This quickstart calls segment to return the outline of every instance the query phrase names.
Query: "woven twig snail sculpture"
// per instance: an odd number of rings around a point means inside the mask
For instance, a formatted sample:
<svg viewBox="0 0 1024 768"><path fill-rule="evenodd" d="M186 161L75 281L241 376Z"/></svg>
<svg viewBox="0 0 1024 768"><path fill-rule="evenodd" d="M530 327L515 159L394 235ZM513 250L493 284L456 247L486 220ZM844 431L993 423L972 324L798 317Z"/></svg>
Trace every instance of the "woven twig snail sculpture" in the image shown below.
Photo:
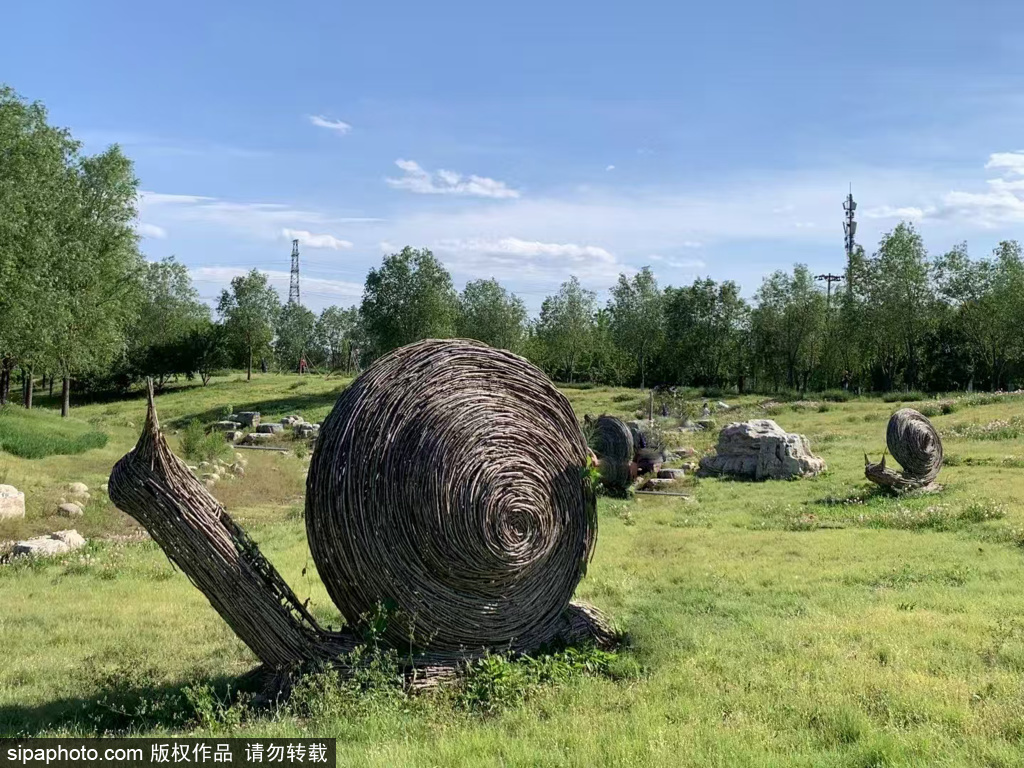
<svg viewBox="0 0 1024 768"><path fill-rule="evenodd" d="M266 666L274 670L337 659L360 644L359 624L382 605L388 609L381 640L396 650L408 673L422 684L453 673L465 660L490 650L529 651L555 642L614 645L615 635L595 608L569 602L589 563L597 537L596 499L587 475L588 447L569 403L540 370L518 356L466 340L428 340L397 349L374 363L343 392L321 429L311 460L306 492L306 527L311 552L321 578L347 624L343 632L332 632L320 626L257 547L167 445L160 431L151 389L147 421L137 446L117 463L110 479L110 497L118 507L138 520Z"/></svg>
<svg viewBox="0 0 1024 768"><path fill-rule="evenodd" d="M886 435L887 449L903 469L901 473L886 467L886 457L884 452L880 462L873 464L865 454L865 476L874 483L897 492L916 490L936 490L940 487L935 482L943 462L943 449L940 436L927 417L909 407L897 411L890 417Z"/></svg>

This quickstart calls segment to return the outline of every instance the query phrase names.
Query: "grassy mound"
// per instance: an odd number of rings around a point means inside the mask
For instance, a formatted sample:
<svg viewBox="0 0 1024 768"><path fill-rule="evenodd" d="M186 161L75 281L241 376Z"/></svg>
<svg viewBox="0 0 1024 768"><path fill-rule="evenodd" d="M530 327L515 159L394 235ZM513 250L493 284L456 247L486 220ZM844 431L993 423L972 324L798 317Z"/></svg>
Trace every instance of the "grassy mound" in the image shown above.
<svg viewBox="0 0 1024 768"><path fill-rule="evenodd" d="M71 418L63 419L55 412L41 409L28 410L15 406L6 406L0 410L0 451L28 459L34 459L54 455L79 454L92 449L105 447L108 436L85 422Z"/></svg>

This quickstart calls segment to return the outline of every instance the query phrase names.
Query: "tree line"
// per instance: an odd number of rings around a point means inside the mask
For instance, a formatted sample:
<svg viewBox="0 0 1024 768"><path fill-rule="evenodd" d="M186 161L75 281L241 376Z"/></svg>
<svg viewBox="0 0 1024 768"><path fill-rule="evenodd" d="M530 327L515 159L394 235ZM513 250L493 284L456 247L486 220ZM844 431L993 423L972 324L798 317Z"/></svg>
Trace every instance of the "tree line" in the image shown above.
<svg viewBox="0 0 1024 768"><path fill-rule="evenodd" d="M255 269L232 280L212 309L201 301L186 267L172 258L149 263L140 252L136 229L138 184L131 163L116 146L90 157L66 130L49 125L44 107L0 86L0 405L11 399L12 382L22 381L21 402L31 408L34 388L61 382L63 414L69 411L71 390L123 390L149 376L161 387L174 377L209 381L216 371L231 367L285 370L354 371L394 348L423 338L468 337L524 355L560 381L639 385L683 385L744 391L814 391L840 387L861 390L1011 388L1024 376L1024 264L1019 243L1004 240L989 256L973 259L964 243L939 256L929 256L915 227L903 222L884 236L871 256L859 247L846 267L845 281L829 294L803 264L768 276L748 301L734 282L701 278L686 286L661 288L650 268L619 277L603 304L573 276L543 301L538 315L531 319L523 301L493 279L474 280L457 292L449 272L429 250L408 247L387 257L367 275L359 306L330 306L318 315L298 304L284 303L265 275Z"/></svg>

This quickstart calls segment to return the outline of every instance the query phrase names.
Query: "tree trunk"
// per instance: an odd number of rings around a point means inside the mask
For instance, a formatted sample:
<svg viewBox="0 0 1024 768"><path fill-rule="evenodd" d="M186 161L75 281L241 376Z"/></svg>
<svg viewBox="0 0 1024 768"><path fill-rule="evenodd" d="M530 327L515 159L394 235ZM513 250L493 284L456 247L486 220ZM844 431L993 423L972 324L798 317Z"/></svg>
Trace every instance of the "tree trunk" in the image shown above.
<svg viewBox="0 0 1024 768"><path fill-rule="evenodd" d="M50 373L49 378L49 382L48 386L49 390L49 396L51 397L53 396L53 392L55 375L52 373Z"/></svg>
<svg viewBox="0 0 1024 768"><path fill-rule="evenodd" d="M31 409L33 406L33 372L30 367L26 372L26 379L23 402L25 409Z"/></svg>
<svg viewBox="0 0 1024 768"><path fill-rule="evenodd" d="M7 399L7 380L8 372L6 367L0 367L0 406L6 405Z"/></svg>
<svg viewBox="0 0 1024 768"><path fill-rule="evenodd" d="M252 349L250 348L248 353L247 370L247 381L251 381L252 369L252 359L253 361Z"/></svg>
<svg viewBox="0 0 1024 768"><path fill-rule="evenodd" d="M62 382L62 396L61 417L68 417L70 410L70 385L71 379L69 375L64 375Z"/></svg>

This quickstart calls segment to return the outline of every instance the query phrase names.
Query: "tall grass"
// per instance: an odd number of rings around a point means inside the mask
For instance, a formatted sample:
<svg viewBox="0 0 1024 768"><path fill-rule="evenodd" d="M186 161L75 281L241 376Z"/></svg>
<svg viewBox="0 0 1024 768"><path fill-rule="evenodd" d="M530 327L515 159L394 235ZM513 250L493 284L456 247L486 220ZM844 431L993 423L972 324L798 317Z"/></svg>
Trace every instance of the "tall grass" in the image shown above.
<svg viewBox="0 0 1024 768"><path fill-rule="evenodd" d="M223 434L218 432L206 433L202 423L196 419L192 419L182 433L180 440L181 453L186 459L194 461L212 461L226 455L229 449Z"/></svg>
<svg viewBox="0 0 1024 768"><path fill-rule="evenodd" d="M54 455L80 454L92 449L105 447L108 439L107 433L96 430L91 424L71 418L62 419L56 412L40 409L27 410L14 406L6 406L0 410L0 451L27 459L36 459Z"/></svg>

